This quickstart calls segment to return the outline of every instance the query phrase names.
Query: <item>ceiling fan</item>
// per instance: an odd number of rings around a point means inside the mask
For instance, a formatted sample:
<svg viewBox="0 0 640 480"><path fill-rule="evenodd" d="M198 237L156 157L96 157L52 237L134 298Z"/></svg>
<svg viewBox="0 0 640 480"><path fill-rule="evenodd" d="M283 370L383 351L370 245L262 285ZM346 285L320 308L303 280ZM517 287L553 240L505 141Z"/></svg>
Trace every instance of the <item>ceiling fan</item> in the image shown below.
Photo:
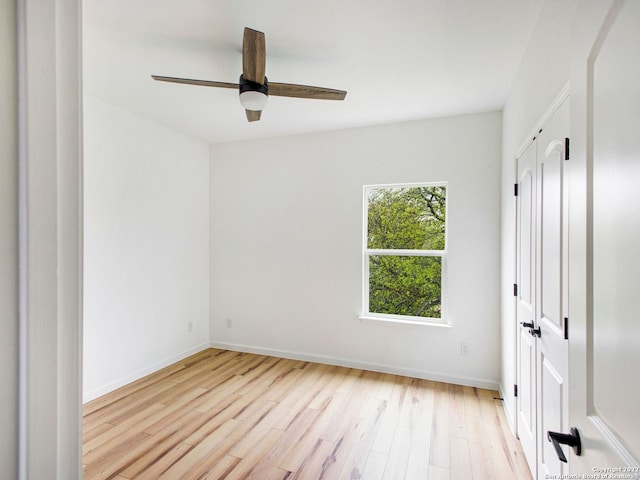
<svg viewBox="0 0 640 480"><path fill-rule="evenodd" d="M261 112L265 106L269 95L312 99L335 100L345 100L346 91L313 86L283 83L268 82L265 75L266 53L264 33L245 27L244 31L242 57L243 63L243 71L240 77L239 83L235 83L190 79L152 75L153 80L176 83L223 88L238 89L240 96L240 102L246 111L247 120L251 122L260 120Z"/></svg>

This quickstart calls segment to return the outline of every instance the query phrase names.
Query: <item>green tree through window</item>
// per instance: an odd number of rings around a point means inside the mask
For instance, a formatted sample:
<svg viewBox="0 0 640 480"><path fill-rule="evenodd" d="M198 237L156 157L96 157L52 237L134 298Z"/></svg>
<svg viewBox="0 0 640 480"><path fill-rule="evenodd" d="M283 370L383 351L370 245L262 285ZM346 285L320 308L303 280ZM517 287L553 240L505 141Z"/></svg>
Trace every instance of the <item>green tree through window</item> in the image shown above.
<svg viewBox="0 0 640 480"><path fill-rule="evenodd" d="M417 186L394 186L366 187L367 217L366 260L368 313L373 314L409 316L438 319L442 319L442 277L445 248L446 204L446 185L421 185Z"/></svg>

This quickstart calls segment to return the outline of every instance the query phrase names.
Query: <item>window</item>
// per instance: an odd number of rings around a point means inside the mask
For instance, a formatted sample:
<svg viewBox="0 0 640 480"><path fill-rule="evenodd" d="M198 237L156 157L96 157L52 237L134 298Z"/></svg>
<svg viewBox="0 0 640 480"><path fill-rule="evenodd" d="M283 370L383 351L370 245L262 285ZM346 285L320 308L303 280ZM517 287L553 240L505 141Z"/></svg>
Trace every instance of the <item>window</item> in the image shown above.
<svg viewBox="0 0 640 480"><path fill-rule="evenodd" d="M445 271L446 257L446 184L433 184L382 185L364 187L365 220L364 239L363 292L364 316L400 320L426 321L443 323L443 302L442 279Z"/></svg>

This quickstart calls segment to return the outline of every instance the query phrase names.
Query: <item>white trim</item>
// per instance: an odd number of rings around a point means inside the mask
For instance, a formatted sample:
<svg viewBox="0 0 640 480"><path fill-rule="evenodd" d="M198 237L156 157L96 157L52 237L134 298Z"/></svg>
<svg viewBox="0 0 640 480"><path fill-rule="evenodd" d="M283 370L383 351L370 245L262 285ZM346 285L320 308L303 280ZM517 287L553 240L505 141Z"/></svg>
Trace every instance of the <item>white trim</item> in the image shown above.
<svg viewBox="0 0 640 480"><path fill-rule="evenodd" d="M418 317L404 316L384 316L362 315L358 317L361 323L376 325L374 324L391 326L395 325L402 326L415 326L426 327L447 328L451 328L451 324L443 322L438 319L434 319Z"/></svg>
<svg viewBox="0 0 640 480"><path fill-rule="evenodd" d="M593 424L603 437L606 439L607 443L612 449L622 460L625 464L626 467L634 468L636 469L640 468L640 462L636 459L633 456L621 442L618 437L599 416L588 416L589 421Z"/></svg>
<svg viewBox="0 0 640 480"><path fill-rule="evenodd" d="M147 367L140 369L135 372L84 393L83 396L83 403L86 403L108 393L153 373L161 369L180 361L209 347L208 341L178 354L169 357L161 361Z"/></svg>
<svg viewBox="0 0 640 480"><path fill-rule="evenodd" d="M520 158L528 147L537 137L542 130L548 123L556 111L569 96L570 94L570 85L568 81L556 97L551 104L545 111L541 117L529 133L518 150L515 156L516 159Z"/></svg>
<svg viewBox="0 0 640 480"><path fill-rule="evenodd" d="M519 373L520 351L518 331L519 332L517 317L518 319L517 308L517 295L512 296L512 322L514 327L515 333L512 338L514 355L513 362L514 381L517 385ZM514 195L513 198L513 224L514 228L513 247L514 262L513 267L513 284L517 286L518 280L518 204L519 197ZM513 433L517 438L519 425L517 414L517 406L518 398L514 395L505 396L504 392L501 391L501 396L504 400L505 411L512 415L507 417ZM518 167L519 157L514 160L515 164L514 175L514 185L519 184Z"/></svg>
<svg viewBox="0 0 640 480"><path fill-rule="evenodd" d="M373 255L384 256L419 256L442 257L446 256L446 250L427 250L405 249L367 249L366 253L371 256Z"/></svg>
<svg viewBox="0 0 640 480"><path fill-rule="evenodd" d="M82 478L81 448L82 444L81 366L82 362L82 212L81 27L81 0L18 0L18 31L19 109L19 260L20 264L19 295L19 465L18 479L23 480L38 478L69 480Z"/></svg>
<svg viewBox="0 0 640 480"><path fill-rule="evenodd" d="M28 206L27 196L26 123L26 35L26 7L24 1L18 1L16 5L17 20L16 29L17 33L18 115L18 298L18 444L18 476L19 480L25 480L27 469L27 455L28 451L27 436L28 418L26 406L28 402L27 390L28 378L28 345L27 334L28 330L27 313L27 253L28 233L27 228Z"/></svg>
<svg viewBox="0 0 640 480"><path fill-rule="evenodd" d="M498 382L491 380L468 377L448 375L437 372L407 368L375 363L363 362L351 359L283 350L239 344L216 342L211 342L209 347L242 352L258 354L290 359L366 370L375 372L392 374L452 384L468 386L493 390L499 390Z"/></svg>
<svg viewBox="0 0 640 480"><path fill-rule="evenodd" d="M506 397L504 389L502 383L499 388L499 394L502 399L503 409L505 413L506 419L512 434L517 438L517 432L516 425L514 422L514 418L516 418L512 411L509 407L509 403L506 401Z"/></svg>
<svg viewBox="0 0 640 480"><path fill-rule="evenodd" d="M403 183L381 184L370 184L362 186L366 190L372 189L389 188L414 188L418 187L431 186L447 186L449 182L445 181L434 181L430 182L417 182Z"/></svg>

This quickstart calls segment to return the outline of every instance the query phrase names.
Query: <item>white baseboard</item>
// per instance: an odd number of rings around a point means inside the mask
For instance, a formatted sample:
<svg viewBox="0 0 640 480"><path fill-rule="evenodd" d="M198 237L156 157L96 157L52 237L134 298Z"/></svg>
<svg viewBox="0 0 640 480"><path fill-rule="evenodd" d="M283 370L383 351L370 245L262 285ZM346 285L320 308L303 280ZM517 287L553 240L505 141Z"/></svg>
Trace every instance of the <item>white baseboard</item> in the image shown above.
<svg viewBox="0 0 640 480"><path fill-rule="evenodd" d="M199 352L209 347L209 343L204 343L172 356L154 364L127 375L107 384L83 393L83 403L86 403L143 377L181 360L189 356Z"/></svg>
<svg viewBox="0 0 640 480"><path fill-rule="evenodd" d="M360 369L383 373L399 375L447 383L496 390L500 389L498 382L489 380L458 376L453 376L436 372L403 368L375 363L363 362L350 359L281 350L238 344L215 342L211 342L210 347L214 348L258 354L284 358Z"/></svg>

